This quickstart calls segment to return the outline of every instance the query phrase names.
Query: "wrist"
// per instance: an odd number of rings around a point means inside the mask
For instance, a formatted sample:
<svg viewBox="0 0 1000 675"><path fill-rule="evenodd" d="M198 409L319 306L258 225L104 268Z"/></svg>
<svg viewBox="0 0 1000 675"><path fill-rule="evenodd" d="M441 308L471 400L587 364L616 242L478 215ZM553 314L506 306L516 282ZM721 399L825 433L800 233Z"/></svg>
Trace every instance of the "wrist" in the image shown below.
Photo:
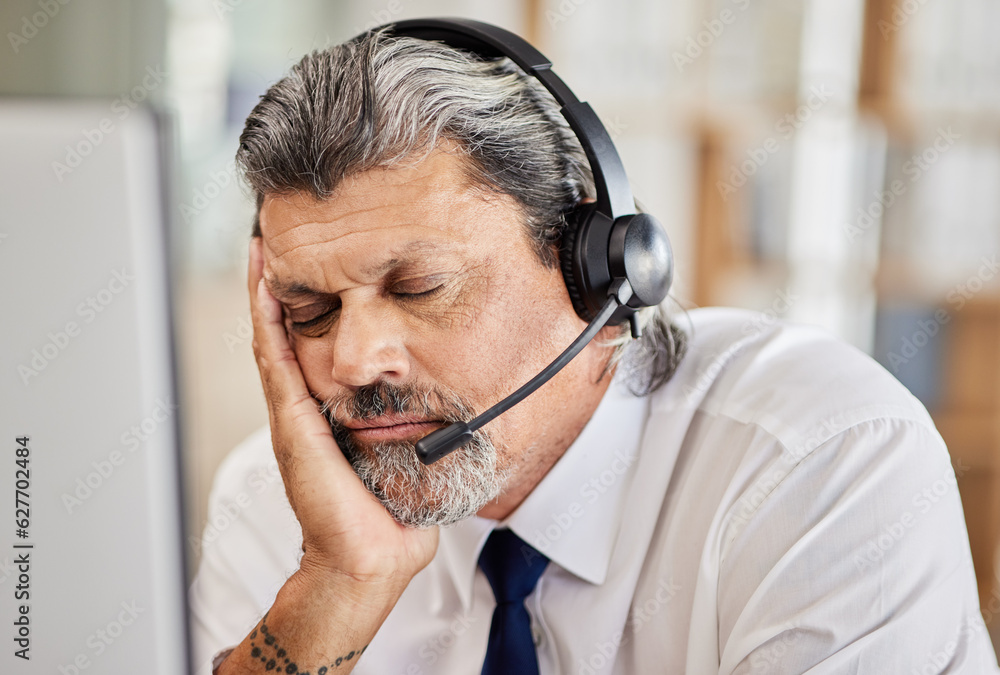
<svg viewBox="0 0 1000 675"><path fill-rule="evenodd" d="M394 604L416 574L426 565L428 561L412 564L405 559L373 550L363 550L356 554L348 565L344 565L342 560L332 564L317 548L305 547L298 569L289 580L294 579L294 584L302 586L307 593L328 593L364 604L371 602L378 604L389 601Z"/></svg>
<svg viewBox="0 0 1000 675"><path fill-rule="evenodd" d="M299 567L288 579L278 594L292 606L313 608L324 614L346 613L353 617L352 623L374 621L380 625L399 599L411 578L379 575L354 575L313 563L304 556Z"/></svg>
<svg viewBox="0 0 1000 675"><path fill-rule="evenodd" d="M349 673L395 605L406 584L381 580L359 579L307 563L284 582L272 606L253 630L219 668L219 674L263 672L277 668L282 672L315 673L325 666L331 672Z"/></svg>

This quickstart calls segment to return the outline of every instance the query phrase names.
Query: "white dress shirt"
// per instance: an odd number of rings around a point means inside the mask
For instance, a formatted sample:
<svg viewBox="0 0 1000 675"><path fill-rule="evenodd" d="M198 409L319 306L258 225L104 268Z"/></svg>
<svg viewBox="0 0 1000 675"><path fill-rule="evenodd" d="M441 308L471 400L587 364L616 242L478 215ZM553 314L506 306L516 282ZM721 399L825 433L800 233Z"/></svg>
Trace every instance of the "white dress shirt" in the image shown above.
<svg viewBox="0 0 1000 675"><path fill-rule="evenodd" d="M491 588L476 564L479 552L493 527L508 527L552 560L525 605L531 615L541 674L708 673L999 673L979 610L976 585L955 474L945 446L926 411L895 379L863 353L813 328L768 322L762 315L724 308L690 311L690 349L668 385L646 398L631 397L616 379L583 432L525 501L502 523L476 517L442 530L436 557L412 581L353 671L360 675L476 674L482 667L494 604ZM268 608L301 556L301 531L289 507L266 430L262 428L234 450L219 469L210 500L210 519L202 543L202 563L190 592L197 663L210 663L214 654L241 641Z"/></svg>

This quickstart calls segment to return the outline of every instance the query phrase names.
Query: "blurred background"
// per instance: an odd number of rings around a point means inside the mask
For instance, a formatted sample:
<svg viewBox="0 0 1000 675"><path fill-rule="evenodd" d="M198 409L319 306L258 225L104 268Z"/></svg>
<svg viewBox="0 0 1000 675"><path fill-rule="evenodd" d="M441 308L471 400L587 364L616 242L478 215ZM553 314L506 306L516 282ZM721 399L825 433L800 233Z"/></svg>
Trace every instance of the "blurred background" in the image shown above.
<svg viewBox="0 0 1000 675"><path fill-rule="evenodd" d="M761 310L757 331L779 318L822 325L875 357L928 406L951 450L967 517L983 612L994 636L1000 634L1000 590L996 572L1000 528L1000 87L1000 3L992 0L526 0L499 3L479 0L6 0L0 6L0 93L6 97L55 96L158 105L172 114L176 144L171 211L176 251L177 314L189 497L189 557L196 565L212 476L228 450L268 420L251 349L245 268L252 205L234 173L233 159L242 122L260 95L305 53L342 41L376 24L415 16L458 15L495 22L535 42L581 99L590 101L617 142L639 200L668 226L679 262L673 295L683 307L730 305Z"/></svg>

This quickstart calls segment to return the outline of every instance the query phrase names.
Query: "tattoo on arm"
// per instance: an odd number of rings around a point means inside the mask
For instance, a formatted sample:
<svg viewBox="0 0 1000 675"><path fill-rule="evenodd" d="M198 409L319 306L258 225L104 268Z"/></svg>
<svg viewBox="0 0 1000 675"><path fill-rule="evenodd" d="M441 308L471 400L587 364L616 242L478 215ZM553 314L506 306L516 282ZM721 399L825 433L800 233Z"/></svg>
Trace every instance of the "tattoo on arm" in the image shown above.
<svg viewBox="0 0 1000 675"><path fill-rule="evenodd" d="M310 671L300 671L297 665L287 653L285 649L280 647L276 639L267 626L268 613L265 613L259 628L255 628L251 635L251 655L262 662L266 670L291 675L311 675ZM329 665L320 666L316 671L316 675L325 675L363 653L367 647L367 644L361 650L350 652L333 660Z"/></svg>

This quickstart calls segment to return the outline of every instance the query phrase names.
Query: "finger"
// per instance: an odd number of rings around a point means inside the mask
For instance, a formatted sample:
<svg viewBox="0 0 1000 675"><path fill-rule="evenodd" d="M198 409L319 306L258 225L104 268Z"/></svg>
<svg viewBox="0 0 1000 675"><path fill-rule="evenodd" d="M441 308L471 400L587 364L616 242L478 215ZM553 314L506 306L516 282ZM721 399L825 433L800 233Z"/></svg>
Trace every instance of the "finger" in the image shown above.
<svg viewBox="0 0 1000 675"><path fill-rule="evenodd" d="M265 254L266 246L261 238L255 236L250 243L248 268L248 288L249 292L252 318L259 307L268 321L276 321L282 324L282 330L280 334L284 339L284 343L288 344L288 337L283 325L283 310L280 302L267 291L263 273L265 261ZM262 285L266 293L266 300L260 301L260 289Z"/></svg>
<svg viewBox="0 0 1000 675"><path fill-rule="evenodd" d="M289 464L293 443L296 461L319 455L329 458L349 469L346 459L336 448L328 423L319 412L316 402L310 394L299 364L287 337L281 304L268 291L263 275L265 249L262 241L256 237L251 243L247 285L252 285L250 294L251 312L254 333L253 348L270 413L274 446L280 463Z"/></svg>
<svg viewBox="0 0 1000 675"><path fill-rule="evenodd" d="M251 305L254 303L254 296L259 280L262 276L263 272L263 255L262 248L263 242L261 237L252 237L249 244L248 269L247 273L248 283L248 289Z"/></svg>
<svg viewBox="0 0 1000 675"><path fill-rule="evenodd" d="M269 402L276 404L280 408L292 407L306 402L315 407L288 339L284 323L281 303L270 294L263 277L263 245L258 238L251 242L248 276L252 320L254 332L253 347L261 374L266 396Z"/></svg>

